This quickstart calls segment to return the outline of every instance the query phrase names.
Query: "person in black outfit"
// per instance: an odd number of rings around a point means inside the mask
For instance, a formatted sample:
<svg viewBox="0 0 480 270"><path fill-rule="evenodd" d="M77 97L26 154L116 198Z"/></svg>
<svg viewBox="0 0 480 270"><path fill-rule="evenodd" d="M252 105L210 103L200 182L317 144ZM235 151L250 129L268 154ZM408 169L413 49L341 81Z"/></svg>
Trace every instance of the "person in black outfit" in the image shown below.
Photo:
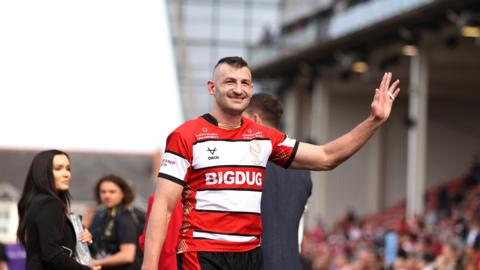
<svg viewBox="0 0 480 270"><path fill-rule="evenodd" d="M2 243L0 243L0 270L6 270L7 268L8 257L7 257L6 253L6 249L4 244Z"/></svg>
<svg viewBox="0 0 480 270"><path fill-rule="evenodd" d="M72 270L100 270L101 266L84 266L76 261L76 244L77 240L73 226L67 216L69 211L70 199L69 189L71 174L69 156L64 152L57 150L49 150L38 153L34 158L29 169L18 206L19 224L17 235L19 242L25 246L27 255L26 270L41 270L45 269ZM80 241L91 243L91 234L85 230L80 237Z"/></svg>
<svg viewBox="0 0 480 270"><path fill-rule="evenodd" d="M103 269L120 270L133 270L138 269L136 262L138 234L135 218L133 211L129 208L134 199L134 194L133 190L130 186L122 177L115 175L106 175L98 180L94 190L95 199L101 207L97 211L90 227L95 241L91 247L92 253L97 264L101 265Z"/></svg>
<svg viewBox="0 0 480 270"><path fill-rule="evenodd" d="M288 170L269 162L266 168L264 187L261 202L262 224L263 228L262 243L264 270L294 269L302 269L299 251L299 241L298 236L299 228L299 224L312 189L312 183L309 171L299 170ZM253 95L244 115L257 123L278 129L283 110L278 100L270 94L261 93Z"/></svg>

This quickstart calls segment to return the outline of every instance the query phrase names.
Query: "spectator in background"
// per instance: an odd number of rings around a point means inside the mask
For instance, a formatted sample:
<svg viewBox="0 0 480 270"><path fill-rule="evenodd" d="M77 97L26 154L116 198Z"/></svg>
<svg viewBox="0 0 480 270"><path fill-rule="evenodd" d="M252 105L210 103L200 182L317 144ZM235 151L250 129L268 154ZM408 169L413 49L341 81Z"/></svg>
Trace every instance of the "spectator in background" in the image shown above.
<svg viewBox="0 0 480 270"><path fill-rule="evenodd" d="M263 27L263 31L260 43L263 45L268 45L273 43L274 39L274 34L273 34L270 26L266 25Z"/></svg>
<svg viewBox="0 0 480 270"><path fill-rule="evenodd" d="M57 150L49 150L38 153L34 158L29 169L20 199L18 203L19 223L17 234L19 242L25 246L27 257L26 270L53 269L84 270L88 269L99 270L101 266L85 266L80 264L75 260L76 236L73 226L67 217L69 212L70 198L69 190L71 178L69 156L64 152ZM79 237L82 242L91 242L91 234L87 230Z"/></svg>
<svg viewBox="0 0 480 270"><path fill-rule="evenodd" d="M443 245L441 254L436 258L435 265L437 270L458 270L463 269L462 267L461 260L460 255L461 257L461 251L459 247L452 243L447 243Z"/></svg>
<svg viewBox="0 0 480 270"><path fill-rule="evenodd" d="M261 202L262 223L263 227L262 243L262 247L264 266L265 270L276 269L301 269L301 261L299 253L299 244L298 233L300 220L304 212L305 206L312 190L312 182L310 178L310 172L301 170L288 170L280 167L269 161L266 168L264 186ZM269 94L261 93L252 96L249 105L245 111L244 116L259 124L278 129L283 111L280 103L275 97Z"/></svg>
<svg viewBox="0 0 480 270"><path fill-rule="evenodd" d="M94 240L91 251L96 263L100 265L105 269L118 270L133 270L138 269L135 265L138 235L136 222L132 212L129 208L134 199L134 194L133 190L130 186L122 177L115 175L106 175L98 180L94 190L95 198L98 204L104 206L97 211L90 227L93 234Z"/></svg>
<svg viewBox="0 0 480 270"><path fill-rule="evenodd" d="M0 270L7 270L7 265L8 259L6 254L5 245L2 243L0 243Z"/></svg>
<svg viewBox="0 0 480 270"><path fill-rule="evenodd" d="M435 270L435 258L432 254L428 253L424 253L419 260L418 267L419 269L424 270Z"/></svg>
<svg viewBox="0 0 480 270"><path fill-rule="evenodd" d="M480 250L480 217L479 215L475 215L471 220L468 225L466 231L466 236L465 241L467 246L472 247L476 250Z"/></svg>

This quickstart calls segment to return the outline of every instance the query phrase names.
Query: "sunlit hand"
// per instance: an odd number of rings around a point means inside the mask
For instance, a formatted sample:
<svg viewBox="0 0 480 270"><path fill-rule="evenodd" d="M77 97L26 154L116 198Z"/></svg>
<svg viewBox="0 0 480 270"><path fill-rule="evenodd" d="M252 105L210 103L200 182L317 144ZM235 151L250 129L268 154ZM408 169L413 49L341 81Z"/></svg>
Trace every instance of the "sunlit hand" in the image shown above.
<svg viewBox="0 0 480 270"><path fill-rule="evenodd" d="M371 105L371 117L377 121L383 122L387 120L391 112L393 102L400 92L400 88L397 87L401 81L397 80L390 85L392 78L392 73L388 72L385 73L381 82L379 88L376 89L375 95L373 101Z"/></svg>
<svg viewBox="0 0 480 270"><path fill-rule="evenodd" d="M103 268L94 260L93 261L92 259L90 268L93 270L99 270Z"/></svg>
<svg viewBox="0 0 480 270"><path fill-rule="evenodd" d="M92 235L87 228L84 228L84 230L80 235L79 240L84 243L91 244L93 243L93 239Z"/></svg>

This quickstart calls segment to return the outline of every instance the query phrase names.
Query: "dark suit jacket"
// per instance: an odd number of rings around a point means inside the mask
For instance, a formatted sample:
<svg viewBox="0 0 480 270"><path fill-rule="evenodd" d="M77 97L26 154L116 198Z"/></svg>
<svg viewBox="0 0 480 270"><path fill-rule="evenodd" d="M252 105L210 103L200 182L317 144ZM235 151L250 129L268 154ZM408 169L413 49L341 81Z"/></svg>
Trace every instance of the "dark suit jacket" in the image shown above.
<svg viewBox="0 0 480 270"><path fill-rule="evenodd" d="M264 270L297 270L302 269L298 246L298 230L299 222L304 211L305 205L311 193L312 187L312 183L309 171L295 170L287 170L274 164L269 162L266 169L261 204L262 221L263 229L262 246L264 265Z"/></svg>
<svg viewBox="0 0 480 270"><path fill-rule="evenodd" d="M50 196L41 194L34 197L26 213L27 229L27 244L26 248L27 256L26 270L31 270L61 270L87 270L91 268L78 264L73 257L75 254L76 238L73 226L64 213L62 205L60 201Z"/></svg>

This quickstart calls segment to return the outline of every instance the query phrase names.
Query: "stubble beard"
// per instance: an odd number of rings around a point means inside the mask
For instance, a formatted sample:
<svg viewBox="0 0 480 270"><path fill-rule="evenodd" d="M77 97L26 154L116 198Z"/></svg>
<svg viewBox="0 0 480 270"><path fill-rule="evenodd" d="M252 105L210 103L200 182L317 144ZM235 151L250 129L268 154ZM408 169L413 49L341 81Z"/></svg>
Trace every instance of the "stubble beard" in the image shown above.
<svg viewBox="0 0 480 270"><path fill-rule="evenodd" d="M234 116L241 116L248 106L250 100L249 98L245 98L245 99L241 105L240 104L236 104L230 101L228 96L227 95L222 103L223 104L219 104L220 109L229 115Z"/></svg>

